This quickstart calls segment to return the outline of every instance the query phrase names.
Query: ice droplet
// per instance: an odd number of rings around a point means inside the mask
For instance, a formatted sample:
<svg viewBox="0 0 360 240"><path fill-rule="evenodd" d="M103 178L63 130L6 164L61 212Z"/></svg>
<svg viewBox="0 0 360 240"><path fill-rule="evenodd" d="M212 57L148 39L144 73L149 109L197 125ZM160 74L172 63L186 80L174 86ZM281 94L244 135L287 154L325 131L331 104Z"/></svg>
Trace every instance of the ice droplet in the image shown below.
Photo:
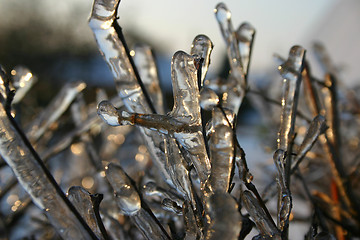
<svg viewBox="0 0 360 240"><path fill-rule="evenodd" d="M106 176L114 190L116 202L120 209L124 214L129 216L137 227L141 232L146 239L170 239L166 232L160 224L160 223L156 221L154 215L150 213L142 207L141 199L131 180L123 170L120 166L110 163L106 170Z"/></svg>
<svg viewBox="0 0 360 240"><path fill-rule="evenodd" d="M242 64L242 68L245 75L249 74L248 73L249 66L251 54L252 46L253 40L254 42L255 33L255 29L251 24L247 23L242 23L244 24L241 24L236 32L236 36L238 43L241 60Z"/></svg>
<svg viewBox="0 0 360 240"><path fill-rule="evenodd" d="M141 202L140 197L126 174L121 167L111 163L107 167L106 172L106 176L114 190L115 198L118 205L122 212L126 215L133 215L140 210L141 206Z"/></svg>

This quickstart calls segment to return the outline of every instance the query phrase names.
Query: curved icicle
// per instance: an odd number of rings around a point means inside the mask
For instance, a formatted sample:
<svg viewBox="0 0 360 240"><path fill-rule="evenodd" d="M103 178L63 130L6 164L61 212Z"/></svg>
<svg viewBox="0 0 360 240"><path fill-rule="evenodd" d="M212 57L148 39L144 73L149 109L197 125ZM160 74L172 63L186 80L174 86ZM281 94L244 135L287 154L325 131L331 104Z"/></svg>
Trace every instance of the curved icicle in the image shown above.
<svg viewBox="0 0 360 240"><path fill-rule="evenodd" d="M170 239L167 233L156 219L155 217L142 207L141 197L135 188L131 180L123 170L120 166L110 163L106 169L106 176L111 185L114 190L115 198L116 202L122 213L130 217L133 222L141 232L146 239Z"/></svg>
<svg viewBox="0 0 360 240"><path fill-rule="evenodd" d="M187 155L197 171L201 183L204 183L210 172L210 163L206 153L205 144L201 129L201 117L199 99L199 92L196 75L195 58L179 50L173 57L171 67L171 73L173 86L174 102L173 110L168 114L177 120L189 125L189 126L198 128L198 130L191 133L174 133L174 136L180 144L189 154Z"/></svg>
<svg viewBox="0 0 360 240"><path fill-rule="evenodd" d="M326 119L321 115L317 115L313 120L310 124L310 125L304 138L297 152L297 154L292 164L294 170L295 170L295 166L297 166L300 162L310 150L321 134L324 133L327 127L326 124Z"/></svg>
<svg viewBox="0 0 360 240"><path fill-rule="evenodd" d="M240 55L242 66L243 71L246 79L249 68L252 49L252 45L254 40L255 34L255 29L251 24L247 23L242 23L239 27L236 32L236 38L237 38Z"/></svg>
<svg viewBox="0 0 360 240"><path fill-rule="evenodd" d="M286 225L287 223L288 225L292 204L291 195L289 190L286 185L285 171L284 160L286 158L285 151L278 149L274 154L273 159L278 171L277 179L278 187L279 185L278 196L278 213L277 215L278 219L277 223L280 230L283 231Z"/></svg>
<svg viewBox="0 0 360 240"><path fill-rule="evenodd" d="M247 84L243 67L240 54L238 42L236 36L231 20L231 12L224 3L219 3L214 10L216 18L219 24L221 32L226 43L227 47L227 54L231 72L228 80L225 85L227 89L223 91L222 101L223 99L223 107L231 110L235 113L237 113L244 97Z"/></svg>
<svg viewBox="0 0 360 240"><path fill-rule="evenodd" d="M202 61L201 70L201 75L200 79L199 86L203 86L203 83L209 67L210 61L210 56L213 48L213 44L209 38L205 35L202 35L202 34L195 37L192 44L190 54L196 57L199 57L203 59Z"/></svg>

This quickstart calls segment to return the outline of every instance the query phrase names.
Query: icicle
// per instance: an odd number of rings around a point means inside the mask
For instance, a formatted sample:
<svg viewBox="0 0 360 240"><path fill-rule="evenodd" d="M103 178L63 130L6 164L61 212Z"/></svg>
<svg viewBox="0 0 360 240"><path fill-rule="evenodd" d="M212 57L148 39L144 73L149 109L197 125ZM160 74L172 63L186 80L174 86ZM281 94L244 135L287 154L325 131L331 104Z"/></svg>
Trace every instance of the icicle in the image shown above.
<svg viewBox="0 0 360 240"><path fill-rule="evenodd" d="M296 113L297 109L298 95L300 90L301 76L305 54L305 50L299 46L293 46L290 51L288 60L278 68L283 78L282 97L282 102L281 100L282 108L280 128L277 141L278 143L278 149L288 150L288 146L291 140L294 129Z"/></svg>
<svg viewBox="0 0 360 240"><path fill-rule="evenodd" d="M237 38L240 55L242 66L243 71L245 75L246 76L247 76L250 63L250 59L251 55L253 40L254 42L255 33L255 29L251 24L247 23L242 23L239 27L236 32L236 38Z"/></svg>
<svg viewBox="0 0 360 240"><path fill-rule="evenodd" d="M149 212L142 207L142 203L139 194L132 183L130 179L122 169L121 167L111 163L107 167L106 172L106 176L114 190L116 202L122 213L130 217L131 219L141 232L146 239L170 239L165 231L160 224Z"/></svg>
<svg viewBox="0 0 360 240"><path fill-rule="evenodd" d="M94 3L92 13L89 20L89 25L94 33L99 48L112 72L119 96L121 97L128 111L136 113L153 113L150 103L146 97L136 76L133 67L125 49L124 42L121 41L114 27L114 21L116 21L116 10L120 1L118 0L95 0ZM168 184L172 185L170 178L165 168L165 156L163 149L164 140L162 135L157 132L152 131L148 129L140 128L140 131L143 135L153 161L157 166L164 177L164 179Z"/></svg>
<svg viewBox="0 0 360 240"><path fill-rule="evenodd" d="M267 214L264 211L260 206L257 200L249 191L245 190L243 193L242 200L244 206L254 221L261 234L262 235L266 237L266 239L281 239L279 230L277 228L270 219L267 218Z"/></svg>
<svg viewBox="0 0 360 240"><path fill-rule="evenodd" d="M188 165L181 153L178 147L177 143L175 139L167 136L165 143L166 163L166 167L169 174L172 179L172 181L176 188L182 195L184 198L192 203L193 208L196 208L196 203L194 197L192 193L191 185L191 181L189 176Z"/></svg>
<svg viewBox="0 0 360 240"><path fill-rule="evenodd" d="M34 142L43 135L47 128L59 118L66 110L78 94L80 92L87 86L84 82L72 82L66 84L52 101L30 125L27 131L27 135L30 141Z"/></svg>
<svg viewBox="0 0 360 240"><path fill-rule="evenodd" d="M216 7L214 11L221 30L222 34L227 46L227 53L231 71L229 79L224 87L227 89L223 91L222 102L223 100L223 107L231 110L236 113L237 113L242 102L245 92L247 85L243 68L240 55L238 42L232 25L231 18L231 12L227 8L224 3L219 3Z"/></svg>
<svg viewBox="0 0 360 240"><path fill-rule="evenodd" d="M210 197L207 202L205 211L207 224L205 232L205 239L210 240L222 239L227 240L237 240L240 233L241 227L241 218L240 214L238 210L238 206L236 202L230 194L217 192Z"/></svg>
<svg viewBox="0 0 360 240"><path fill-rule="evenodd" d="M159 83L159 79L156 66L154 57L153 56L150 46L137 44L134 48L133 53L131 50L130 54L134 54L133 58L139 72L139 74L150 97L155 107L157 113L164 114L163 97Z"/></svg>
<svg viewBox="0 0 360 240"><path fill-rule="evenodd" d="M193 211L189 202L187 201L185 201L182 208L183 212L185 229L185 240L190 240L203 239L203 235L201 231L199 231L198 225Z"/></svg>
<svg viewBox="0 0 360 240"><path fill-rule="evenodd" d="M100 230L95 213L90 193L86 191L86 190L79 186L74 186L69 189L67 194L68 198L83 218L95 234L99 239L104 239Z"/></svg>
<svg viewBox="0 0 360 240"><path fill-rule="evenodd" d="M325 121L326 121L324 117L320 115L319 115L315 117L311 123L302 143L301 144L299 148L296 156L292 164L292 169L296 169L300 162L310 150L316 141L318 139L319 135L323 133L327 127L325 123Z"/></svg>
<svg viewBox="0 0 360 240"><path fill-rule="evenodd" d="M201 129L201 117L199 99L199 92L197 83L195 63L195 59L191 56L179 50L173 57L171 67L171 73L173 86L174 104L173 110L169 114L169 115L182 122L192 127L198 128L198 130L191 133L174 133L174 136L177 140L189 154L188 155L198 174L199 178L202 184L207 179L210 172L210 163L206 153L205 144Z"/></svg>
<svg viewBox="0 0 360 240"><path fill-rule="evenodd" d="M16 93L12 102L14 104L15 104L21 101L26 94L34 84L37 80L37 79L31 72L28 68L20 66L16 66L11 72L12 77L13 81L13 85L16 89Z"/></svg>
<svg viewBox="0 0 360 240"><path fill-rule="evenodd" d="M221 192L226 193L230 187L231 175L233 168L234 155L233 136L233 132L232 128L227 125L215 125L214 128L214 132L210 138L209 142L211 165L211 173L209 178L206 183L205 191L207 196L212 195L216 192Z"/></svg>
<svg viewBox="0 0 360 240"><path fill-rule="evenodd" d="M245 154L243 150L237 142L236 146L236 153L235 162L238 168L239 176L241 180L245 183L249 183L253 180L253 176L252 175L249 171L245 157Z"/></svg>
<svg viewBox="0 0 360 240"><path fill-rule="evenodd" d="M212 51L213 47L213 44L209 38L205 35L197 35L193 41L191 48L190 54L196 57L202 58L203 59L201 69L201 76L200 80L199 87L204 85L203 84L204 80L207 73L210 62L210 55Z"/></svg>
<svg viewBox="0 0 360 240"><path fill-rule="evenodd" d="M0 110L0 153L5 160L12 169L18 179L19 182L30 195L33 201L40 209L44 210L50 221L60 235L65 239L91 239L94 237L87 230L85 225L80 221L64 200L65 196L62 197L48 177L43 167L41 167L20 136L11 124L3 107L1 105Z"/></svg>
<svg viewBox="0 0 360 240"><path fill-rule="evenodd" d="M284 164L285 160L284 159L286 158L285 151L278 149L274 154L273 159L278 171L278 173L277 182L279 186L278 195L279 195L278 200L278 215L277 213L278 219L278 227L282 232L288 223L291 210L292 206L292 202L290 192L286 185L285 167Z"/></svg>

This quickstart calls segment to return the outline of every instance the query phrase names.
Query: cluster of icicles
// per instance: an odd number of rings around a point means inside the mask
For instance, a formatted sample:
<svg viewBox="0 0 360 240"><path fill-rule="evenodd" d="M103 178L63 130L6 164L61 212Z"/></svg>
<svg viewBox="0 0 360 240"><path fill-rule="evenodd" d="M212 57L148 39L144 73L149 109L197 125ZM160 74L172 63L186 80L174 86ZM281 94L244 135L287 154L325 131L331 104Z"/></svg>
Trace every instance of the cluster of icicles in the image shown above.
<svg viewBox="0 0 360 240"><path fill-rule="evenodd" d="M233 29L230 12L222 2L215 7L215 15L227 46L227 53L231 71L226 80L206 80L213 44L207 36L201 35L195 37L189 53L179 51L174 54L171 64L171 75L173 87L174 107L166 114L154 60L149 46L137 45L134 49L135 55L131 57L116 20L119 0L95 0L89 23L101 51L113 74L118 94L122 100L101 101L96 112L110 126L135 125L142 134L156 172L161 176L162 183L150 181L140 188L127 174L120 165L113 163L105 166L105 175L114 192L114 216L122 215L138 228L145 239L244 239L255 223L258 233L255 239L277 239L286 238L292 206L289 178L325 128L325 118L318 114L312 121L302 143L293 155L292 143L299 91L304 65L305 50L298 45L291 48L288 59L283 61L279 68L283 81L281 114L274 162L277 168L278 200L277 220L274 221L252 181L252 176L247 166L244 152L237 141L235 128L237 113L247 91L247 76L255 30L249 23L242 24L237 30ZM73 83L66 86L53 104L25 133L27 137L22 134L11 115L11 104L18 101L31 84L31 73L18 71L10 82L2 74L0 118L0 154L16 174L17 179L30 195L33 202L44 211L52 225L63 239L118 239L121 235L113 225L107 223L101 209L101 194L91 194L81 187L73 187L64 195L42 161L61 149L66 144L66 140L82 134L98 121L95 116L77 121L82 123L76 131L69 134L62 143L38 155L30 144L38 139L46 129L85 87L84 83ZM205 125L202 121L202 112L211 113L211 118ZM152 201L160 203L161 211L154 211ZM239 196L232 194L236 187ZM14 99L12 88L17 89ZM104 169L100 163L99 170Z"/></svg>

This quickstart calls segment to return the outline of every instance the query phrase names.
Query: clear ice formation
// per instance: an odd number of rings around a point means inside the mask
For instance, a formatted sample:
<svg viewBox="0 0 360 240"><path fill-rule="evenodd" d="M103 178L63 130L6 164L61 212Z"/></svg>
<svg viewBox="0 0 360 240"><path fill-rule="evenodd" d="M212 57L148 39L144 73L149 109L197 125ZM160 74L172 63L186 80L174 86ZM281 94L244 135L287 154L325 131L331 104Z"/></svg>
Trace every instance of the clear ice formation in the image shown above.
<svg viewBox="0 0 360 240"><path fill-rule="evenodd" d="M0 106L0 127L1 131L0 136L0 151L1 155L12 169L21 185L30 195L33 201L38 207L44 211L52 225L53 225L59 234L65 239L93 239L93 235L86 230L87 225L81 222L66 202L59 191L54 187L53 183L49 180L48 176L44 171L44 169L34 157L33 154L16 130L10 121L3 106Z"/></svg>
<svg viewBox="0 0 360 240"><path fill-rule="evenodd" d="M320 115L317 115L310 124L309 128L297 152L297 154L293 162L292 163L292 169L294 169L294 171L301 161L310 150L315 143L319 136L320 135L325 132L325 131L327 127L326 125L326 121L324 117Z"/></svg>
<svg viewBox="0 0 360 240"><path fill-rule="evenodd" d="M31 72L28 68L20 66L16 66L11 72L13 85L16 91L12 104L14 104L19 103L26 94L34 84L35 82L36 84L37 79Z"/></svg>
<svg viewBox="0 0 360 240"><path fill-rule="evenodd" d="M226 89L223 93L222 99L223 101L223 107L231 110L236 113L237 113L244 97L247 85L244 68L241 57L239 47L239 43L231 21L231 13L224 3L219 3L214 10L216 18L219 24L221 32L227 46L227 54L231 72L228 80L225 85ZM247 58L248 54L244 50L245 63L248 63ZM240 32L240 36L246 32L241 28ZM240 43L241 47L244 48L244 44ZM238 38L242 41L244 39ZM249 52L250 55L250 49Z"/></svg>
<svg viewBox="0 0 360 240"><path fill-rule="evenodd" d="M97 220L95 211L93 207L93 203L92 198L90 193L81 187L79 186L73 186L68 190L67 197L77 210L97 237L99 239L104 239L99 227L99 224Z"/></svg>
<svg viewBox="0 0 360 240"><path fill-rule="evenodd" d="M216 192L211 196L210 196L205 206L207 214L206 217L206 221L205 234L204 239L211 240L221 239L228 240L233 240L238 239L238 236L241 229L241 218L240 213L238 210L238 206L236 202L233 197L226 193L222 192Z"/></svg>
<svg viewBox="0 0 360 240"><path fill-rule="evenodd" d="M30 125L27 129L26 134L30 141L33 142L37 141L43 134L49 126L53 123L63 114L73 101L80 92L85 89L86 85L84 82L69 82L64 86L58 94L53 100Z"/></svg>
<svg viewBox="0 0 360 240"><path fill-rule="evenodd" d="M210 56L213 48L213 44L209 38L205 35L197 35L193 41L190 52L191 55L196 57L202 59L201 66L196 66L198 73L201 73L201 76L197 78L200 78L199 87L203 86L203 83L209 67L210 61Z"/></svg>
<svg viewBox="0 0 360 240"><path fill-rule="evenodd" d="M120 166L110 163L107 167L106 172L106 176L114 190L115 200L122 213L130 217L133 222L138 228L146 239L170 239L170 238L159 222L158 222L153 214L144 209L142 205L142 201L138 191L135 188L131 180L122 169Z"/></svg>
<svg viewBox="0 0 360 240"><path fill-rule="evenodd" d="M116 226L117 230L109 229L111 237L121 238L124 230L121 222L124 214L132 223L127 223L126 228L136 226L145 239L170 239L169 232L173 238L194 239L238 239L242 226L242 220L250 218L241 215L241 205L245 208L261 234L253 239L280 239L286 235L292 204L289 182L290 175L309 151L317 139L326 129L325 118L319 114L312 122L294 158L291 154L299 90L304 62L305 50L297 45L291 48L288 60L281 59L280 73L283 78L281 122L277 140L278 145L273 157L277 171L278 199L277 227L252 181L252 176L247 165L244 152L236 138L236 116L248 88L247 79L255 30L249 23L244 23L235 31L231 21L231 13L222 2L215 7L215 15L226 43L231 72L227 79L206 80L213 44L207 36L199 35L194 38L189 54L183 51L175 52L171 64L171 75L174 99L174 105L171 111L166 113L154 58L148 45L135 45L133 50L129 50L116 21L119 0L95 0L89 22L101 51L114 77L119 100L107 101L106 94L99 92L97 114L110 126L134 125L139 129L155 166L144 171L144 175L139 176L142 188L138 189L134 180L127 175L123 167L97 156L92 157L103 160L93 166L110 185L105 188L114 190L113 205L106 202L102 216L107 226ZM8 112L9 97L13 89L17 91L13 103L19 102L36 79L27 69L17 68L12 73L12 80L9 84L3 71L1 71L0 99L2 103L0 110L0 152L36 205L42 209L63 239L108 239L99 211L99 200L81 187L71 187L66 198L29 146L12 122ZM92 143L88 130L98 123L93 112L87 112L80 92L85 88L84 82L68 83L55 99L31 125L26 132L31 142L36 143L44 133L65 111L72 104L72 115L76 128L40 154L45 160L69 146L76 136L89 147ZM211 112L211 117L204 127L201 109ZM235 198L232 189L239 184L244 184L248 190L239 187L240 198ZM157 182L159 173L163 176L164 183ZM102 164L110 162L103 173ZM234 177L236 166L239 175ZM184 223L178 225L178 219Z"/></svg>
<svg viewBox="0 0 360 240"><path fill-rule="evenodd" d="M267 239L281 239L279 230L267 216L267 215L261 207L258 202L258 201L249 191L245 190L243 193L242 200L244 206L250 215L253 219L261 235Z"/></svg>
<svg viewBox="0 0 360 240"><path fill-rule="evenodd" d="M278 68L280 73L283 78L282 93L282 98L281 103L282 107L280 123L280 128L277 141L278 145L278 149L288 150L288 147L291 140L294 129L296 112L297 110L298 95L300 90L301 76L305 54L305 49L299 46L295 46L290 49L289 58Z"/></svg>

